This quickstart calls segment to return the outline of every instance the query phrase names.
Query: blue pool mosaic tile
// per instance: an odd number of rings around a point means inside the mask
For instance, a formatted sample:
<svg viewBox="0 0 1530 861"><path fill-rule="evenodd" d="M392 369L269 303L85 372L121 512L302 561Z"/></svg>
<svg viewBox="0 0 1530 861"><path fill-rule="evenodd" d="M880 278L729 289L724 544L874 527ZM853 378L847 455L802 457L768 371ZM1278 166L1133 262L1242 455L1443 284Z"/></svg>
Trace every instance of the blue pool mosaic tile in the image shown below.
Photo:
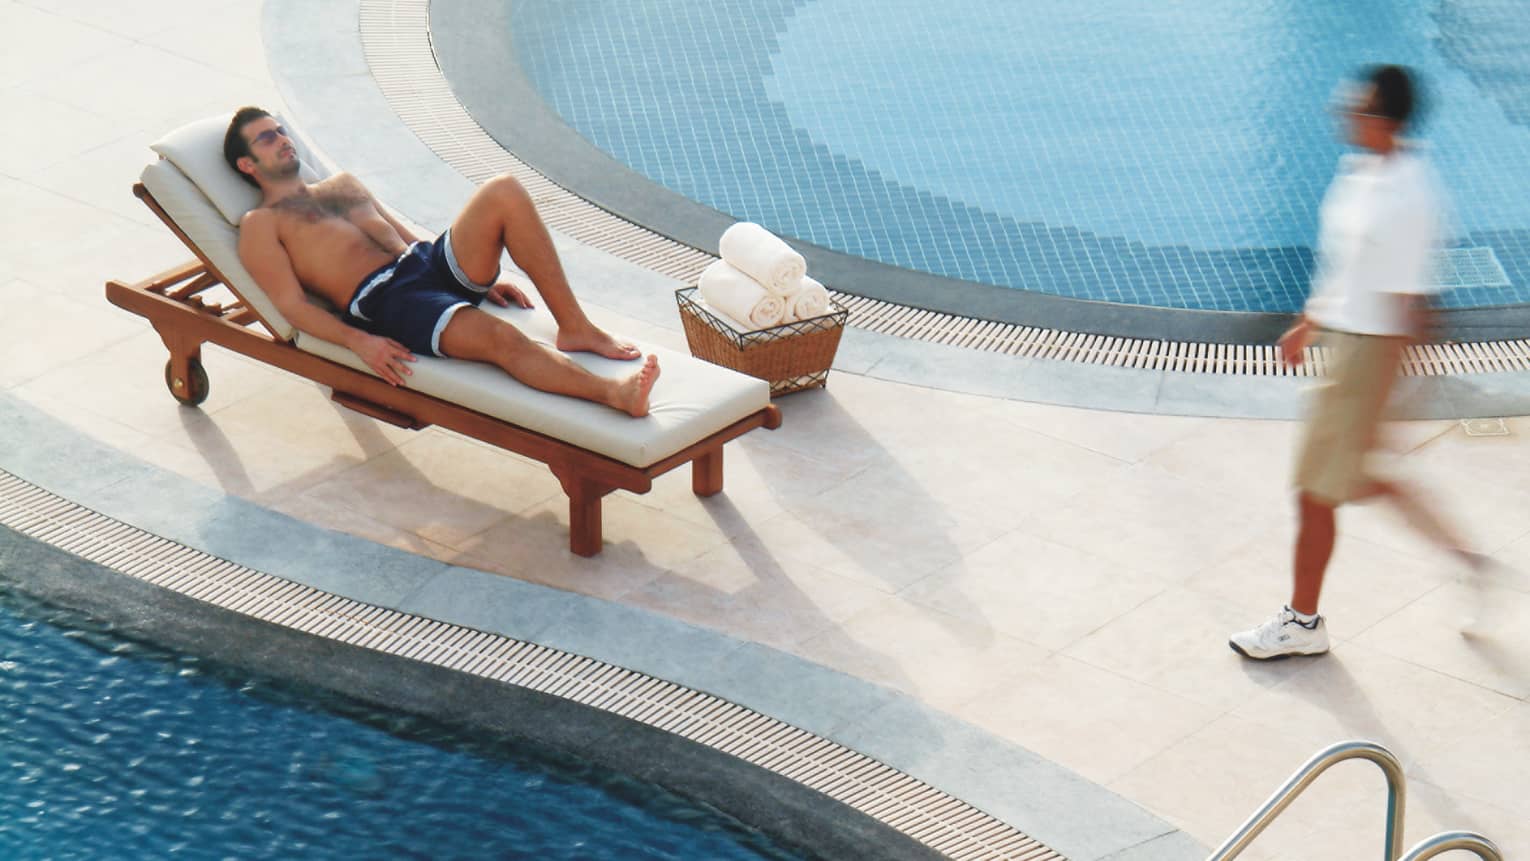
<svg viewBox="0 0 1530 861"><path fill-rule="evenodd" d="M544 100L588 141L657 183L723 212L838 251L938 275L1077 298L1174 308L1294 312L1309 290L1318 203L1344 148L1326 108L1338 80L1367 62L1401 62L1421 71L1433 99L1422 132L1453 202L1453 250L1446 255L1447 307L1530 303L1530 21L1523 0L1350 0L1344 3L1295 4L1278 0L1205 0L1195 3L942 0L514 0L511 35L516 58Z"/></svg>

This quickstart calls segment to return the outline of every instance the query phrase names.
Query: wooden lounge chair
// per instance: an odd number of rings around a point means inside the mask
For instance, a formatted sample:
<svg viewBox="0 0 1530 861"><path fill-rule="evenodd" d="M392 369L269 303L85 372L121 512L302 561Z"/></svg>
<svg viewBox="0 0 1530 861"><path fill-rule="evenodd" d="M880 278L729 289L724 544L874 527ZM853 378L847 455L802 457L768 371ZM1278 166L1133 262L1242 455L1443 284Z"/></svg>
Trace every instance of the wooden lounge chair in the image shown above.
<svg viewBox="0 0 1530 861"><path fill-rule="evenodd" d="M191 407L206 398L210 384L200 361L201 345L212 342L332 388L335 402L377 419L411 429L437 425L543 462L556 475L569 499L571 552L590 557L602 549L602 497L616 489L647 493L654 478L686 463L692 464L692 491L707 497L722 491L724 444L757 427L777 428L782 417L770 400L768 383L673 351L640 344L644 352L658 353L663 372L651 395L651 415L637 420L596 404L530 389L489 365L420 356L408 387L390 387L346 348L300 333L285 320L238 261L236 225L244 212L258 203L258 193L237 177L222 160L221 144L228 117L213 117L178 130L154 145L161 158L147 166L133 192L188 246L197 259L137 283L107 282L106 297L114 304L148 319L170 351L164 377L173 397ZM534 338L551 344L557 329L546 311L482 306L507 319ZM569 356L594 372L612 376L630 372L631 365L587 354ZM328 172L298 139L305 174L311 181ZM218 285L225 285L235 298L220 303L206 297Z"/></svg>

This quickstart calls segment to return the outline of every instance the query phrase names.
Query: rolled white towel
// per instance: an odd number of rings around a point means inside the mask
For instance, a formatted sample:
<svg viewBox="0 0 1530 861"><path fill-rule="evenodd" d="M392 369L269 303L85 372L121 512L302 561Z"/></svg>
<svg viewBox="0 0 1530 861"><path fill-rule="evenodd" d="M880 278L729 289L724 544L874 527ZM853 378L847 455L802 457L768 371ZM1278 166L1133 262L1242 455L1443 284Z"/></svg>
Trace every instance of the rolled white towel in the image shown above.
<svg viewBox="0 0 1530 861"><path fill-rule="evenodd" d="M830 297L826 288L818 281L805 275L801 280L799 289L787 298L787 310L785 320L789 322L813 318L828 313L830 306Z"/></svg>
<svg viewBox="0 0 1530 861"><path fill-rule="evenodd" d="M770 294L761 284L723 260L718 260L709 266L699 278L699 291L708 306L752 330L775 326L783 322L786 312L786 299Z"/></svg>
<svg viewBox="0 0 1530 861"><path fill-rule="evenodd" d="M758 224L747 222L738 222L726 229L720 238L720 254L723 259L758 282L774 295L787 295L796 290L807 269L804 258L783 241Z"/></svg>

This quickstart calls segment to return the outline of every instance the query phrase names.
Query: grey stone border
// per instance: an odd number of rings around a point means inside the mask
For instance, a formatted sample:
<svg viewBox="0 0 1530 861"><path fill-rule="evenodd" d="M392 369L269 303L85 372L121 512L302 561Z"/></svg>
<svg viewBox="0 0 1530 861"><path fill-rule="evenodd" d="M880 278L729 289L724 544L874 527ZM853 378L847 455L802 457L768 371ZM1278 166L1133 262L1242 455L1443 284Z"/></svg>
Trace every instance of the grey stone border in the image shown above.
<svg viewBox="0 0 1530 861"><path fill-rule="evenodd" d="M717 256L717 237L737 219L661 186L598 149L553 112L529 83L506 38L516 0L455 0L430 5L431 43L439 65L457 97L501 145L554 182L618 216L688 246ZM791 238L819 279L843 292L951 315L1073 333L1190 343L1272 344L1292 319L1292 314L1174 309L1070 298L1034 291L994 286L905 269L843 253ZM1457 341L1496 341L1523 338L1530 329L1530 304L1444 310L1440 337Z"/></svg>

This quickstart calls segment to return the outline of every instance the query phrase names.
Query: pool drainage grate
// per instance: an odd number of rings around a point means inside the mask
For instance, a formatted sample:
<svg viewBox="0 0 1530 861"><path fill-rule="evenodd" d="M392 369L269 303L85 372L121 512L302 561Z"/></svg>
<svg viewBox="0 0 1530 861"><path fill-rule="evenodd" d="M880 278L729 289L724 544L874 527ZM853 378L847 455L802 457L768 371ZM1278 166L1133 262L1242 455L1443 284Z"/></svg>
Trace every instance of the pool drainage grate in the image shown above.
<svg viewBox="0 0 1530 861"><path fill-rule="evenodd" d="M57 496L0 469L0 524L114 571L250 617L317 636L556 696L637 721L726 753L812 788L954 859L1016 859L1020 861L1062 861L1063 856L1003 822L907 774L825 738L715 696L616 665L537 644L359 602L224 560L121 522Z"/></svg>
<svg viewBox="0 0 1530 861"><path fill-rule="evenodd" d="M689 285L717 258L614 215L557 185L506 150L483 130L456 98L437 64L429 36L429 0L360 0L360 31L362 46L372 74L388 102L413 133L453 168L477 184L505 172L525 184L547 225L581 242ZM832 291L835 301L851 309L850 324L858 329L910 339L1018 356L1127 368L1189 373L1310 377L1323 375L1327 356L1321 348L1311 348L1306 362L1294 368L1287 366L1275 346L1111 337L1001 323L928 310ZM1530 339L1427 345L1410 349L1404 372L1412 377L1530 370ZM1507 278L1490 249L1454 249L1446 255L1446 277L1453 285L1500 286Z"/></svg>

